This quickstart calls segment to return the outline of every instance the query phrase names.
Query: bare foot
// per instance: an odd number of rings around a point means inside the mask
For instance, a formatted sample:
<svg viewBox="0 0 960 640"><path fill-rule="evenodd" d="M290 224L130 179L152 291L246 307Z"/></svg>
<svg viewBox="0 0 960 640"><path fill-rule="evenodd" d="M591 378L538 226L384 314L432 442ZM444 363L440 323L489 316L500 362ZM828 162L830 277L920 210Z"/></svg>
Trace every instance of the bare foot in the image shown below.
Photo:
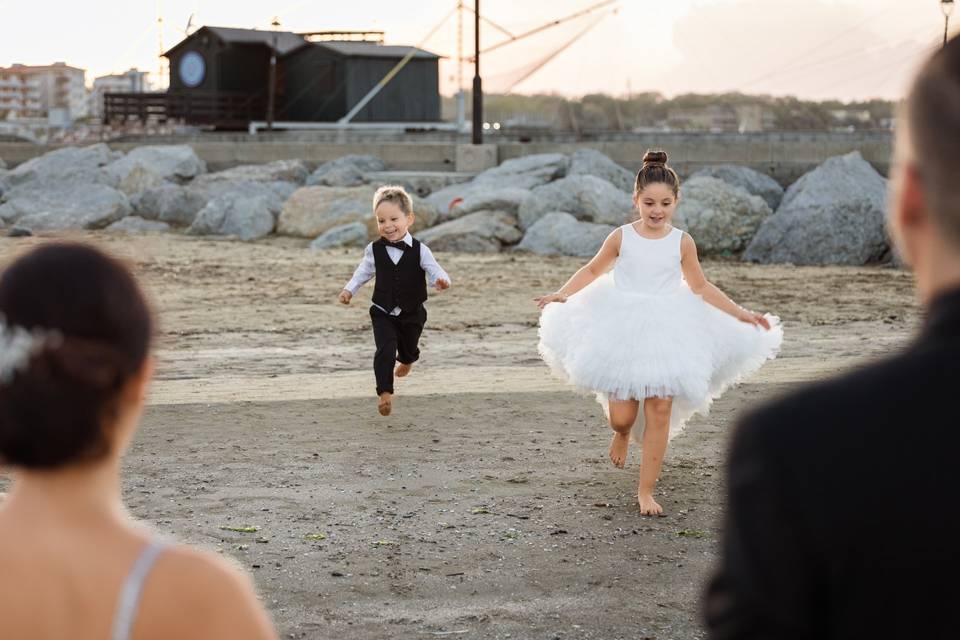
<svg viewBox="0 0 960 640"><path fill-rule="evenodd" d="M395 370L395 377L403 377L407 376L410 372L412 368L412 364L402 363L398 363Z"/></svg>
<svg viewBox="0 0 960 640"><path fill-rule="evenodd" d="M662 507L655 501L651 495L638 494L638 501L640 508L641 515L648 516L662 516L664 515Z"/></svg>
<svg viewBox="0 0 960 640"><path fill-rule="evenodd" d="M612 463L618 468L623 468L626 462L629 445L629 433L623 434L615 431L611 441L609 452L609 456Z"/></svg>
<svg viewBox="0 0 960 640"><path fill-rule="evenodd" d="M381 416L386 416L390 415L392 408L392 394L388 392L384 392L379 395L378 410Z"/></svg>

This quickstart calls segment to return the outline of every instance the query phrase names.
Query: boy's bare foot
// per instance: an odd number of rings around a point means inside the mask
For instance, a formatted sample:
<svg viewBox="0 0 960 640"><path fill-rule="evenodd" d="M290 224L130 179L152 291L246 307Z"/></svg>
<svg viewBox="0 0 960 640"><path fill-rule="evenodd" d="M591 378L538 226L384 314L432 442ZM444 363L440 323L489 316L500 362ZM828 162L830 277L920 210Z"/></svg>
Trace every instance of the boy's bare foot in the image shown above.
<svg viewBox="0 0 960 640"><path fill-rule="evenodd" d="M612 463L618 468L624 468L627 457L630 436L629 432L625 434L614 432L609 449L609 456Z"/></svg>
<svg viewBox="0 0 960 640"><path fill-rule="evenodd" d="M662 507L653 499L652 495L638 494L638 501L640 508L641 515L648 516L662 516L664 515Z"/></svg>
<svg viewBox="0 0 960 640"><path fill-rule="evenodd" d="M394 373L396 377L404 377L408 375L412 369L412 364L402 363L398 363Z"/></svg>
<svg viewBox="0 0 960 640"><path fill-rule="evenodd" d="M378 410L381 416L389 416L392 410L392 394L388 392L384 392L379 395Z"/></svg>

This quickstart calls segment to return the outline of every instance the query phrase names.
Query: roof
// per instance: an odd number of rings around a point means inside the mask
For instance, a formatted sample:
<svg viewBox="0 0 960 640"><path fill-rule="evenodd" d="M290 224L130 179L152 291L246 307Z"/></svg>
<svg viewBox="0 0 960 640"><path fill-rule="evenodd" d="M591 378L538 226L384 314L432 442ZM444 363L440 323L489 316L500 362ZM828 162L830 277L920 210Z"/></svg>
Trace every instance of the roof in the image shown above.
<svg viewBox="0 0 960 640"><path fill-rule="evenodd" d="M374 57L401 58L414 50L413 58L420 58L439 59L439 55L414 47L407 46L381 45L373 42L351 41L319 41L311 43L316 46L323 47L345 56L360 57Z"/></svg>
<svg viewBox="0 0 960 640"><path fill-rule="evenodd" d="M167 56L184 44L197 36L200 32L207 31L226 43L245 44L261 44L268 47L272 46L274 37L276 37L277 52L281 55L285 55L307 43L303 37L295 33L284 31L279 31L209 26L205 26L195 32L163 54Z"/></svg>

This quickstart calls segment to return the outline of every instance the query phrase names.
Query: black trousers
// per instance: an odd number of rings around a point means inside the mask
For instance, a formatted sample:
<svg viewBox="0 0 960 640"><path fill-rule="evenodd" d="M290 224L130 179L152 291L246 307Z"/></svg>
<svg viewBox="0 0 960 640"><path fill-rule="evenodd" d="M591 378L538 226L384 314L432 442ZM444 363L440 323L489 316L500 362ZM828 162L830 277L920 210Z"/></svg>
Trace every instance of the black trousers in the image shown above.
<svg viewBox="0 0 960 640"><path fill-rule="evenodd" d="M419 359L419 341L427 316L426 308L421 304L418 309L408 313L402 312L397 316L392 316L376 307L371 305L370 312L376 347L374 360L377 394L385 392L393 393L394 367L397 361L409 365Z"/></svg>

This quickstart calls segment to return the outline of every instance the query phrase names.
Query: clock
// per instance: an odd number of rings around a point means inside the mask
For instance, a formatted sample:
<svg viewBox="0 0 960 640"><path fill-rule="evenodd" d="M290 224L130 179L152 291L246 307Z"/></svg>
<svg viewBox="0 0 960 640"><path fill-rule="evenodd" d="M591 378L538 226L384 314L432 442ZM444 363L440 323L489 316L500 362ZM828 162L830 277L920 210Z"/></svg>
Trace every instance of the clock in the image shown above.
<svg viewBox="0 0 960 640"><path fill-rule="evenodd" d="M180 60L178 68L180 78L184 85L191 88L199 86L203 82L205 75L205 61L200 53L193 51L189 51Z"/></svg>

